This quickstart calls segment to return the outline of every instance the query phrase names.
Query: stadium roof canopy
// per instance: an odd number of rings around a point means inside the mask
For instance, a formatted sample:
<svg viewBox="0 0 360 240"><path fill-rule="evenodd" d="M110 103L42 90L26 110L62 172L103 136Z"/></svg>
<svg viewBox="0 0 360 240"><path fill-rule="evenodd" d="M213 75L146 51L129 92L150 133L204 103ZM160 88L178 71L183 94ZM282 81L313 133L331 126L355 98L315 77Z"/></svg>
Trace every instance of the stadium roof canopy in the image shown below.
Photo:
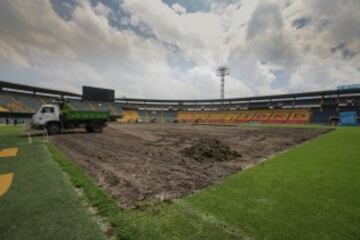
<svg viewBox="0 0 360 240"><path fill-rule="evenodd" d="M267 101L287 99L295 99L293 100L304 98L317 98L329 96L354 95L360 95L360 88L355 88L351 89L340 89L334 90L318 91L295 93L284 94L270 95L256 96L252 97L230 98L222 99L179 99L155 99L133 98L116 98L114 102L129 104L136 104L140 103L145 105L148 104L160 104L158 105L167 104L176 105L186 103L193 103L197 105L213 103L231 103L240 102L263 101ZM74 97L79 98L83 96L77 93L37 87L21 84L8 82L0 80L0 91L17 91L30 92L34 94L40 93L41 94L49 94L62 96L67 97Z"/></svg>
<svg viewBox="0 0 360 240"><path fill-rule="evenodd" d="M216 99L209 99L179 100L153 99L131 98L116 98L116 101L121 102L125 102L129 103L134 102L140 102L163 103L165 102L170 103L194 103L217 102L235 102L256 101L265 100L288 99L305 98L318 97L335 95L350 94L360 94L360 89L346 89L342 90L335 90L317 91L297 93L284 94L272 95L268 95L249 97L236 98Z"/></svg>
<svg viewBox="0 0 360 240"><path fill-rule="evenodd" d="M77 97L81 97L81 94L74 93L70 92L57 90L45 88L36 87L22 84L14 83L3 81L0 80L0 90L7 90L12 91L10 90L20 91L24 91L31 92L34 94L38 93L47 94L57 95L64 96Z"/></svg>

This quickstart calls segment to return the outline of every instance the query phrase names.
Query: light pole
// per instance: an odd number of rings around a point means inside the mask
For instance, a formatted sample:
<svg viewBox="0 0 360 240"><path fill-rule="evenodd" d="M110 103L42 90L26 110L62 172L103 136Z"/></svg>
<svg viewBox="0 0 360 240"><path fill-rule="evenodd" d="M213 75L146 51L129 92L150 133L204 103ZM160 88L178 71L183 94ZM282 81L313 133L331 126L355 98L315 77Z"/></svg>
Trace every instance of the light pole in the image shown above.
<svg viewBox="0 0 360 240"><path fill-rule="evenodd" d="M221 81L220 88L220 98L223 99L224 99L225 95L224 93L225 87L225 76L230 75L230 68L226 66L221 66L217 68L216 72L217 76L219 76Z"/></svg>

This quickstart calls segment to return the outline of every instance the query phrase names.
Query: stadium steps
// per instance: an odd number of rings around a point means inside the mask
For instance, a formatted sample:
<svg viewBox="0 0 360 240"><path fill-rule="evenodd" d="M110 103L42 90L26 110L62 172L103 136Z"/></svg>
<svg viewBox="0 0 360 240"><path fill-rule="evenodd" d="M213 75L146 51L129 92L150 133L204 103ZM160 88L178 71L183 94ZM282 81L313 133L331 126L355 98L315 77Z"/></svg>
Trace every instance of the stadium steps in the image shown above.
<svg viewBox="0 0 360 240"><path fill-rule="evenodd" d="M26 106L30 109L31 109L33 113L40 107L42 103L38 99L38 98L31 95L26 95L20 94L18 95L13 95L14 99L21 103L22 105Z"/></svg>
<svg viewBox="0 0 360 240"><path fill-rule="evenodd" d="M41 97L37 97L38 100L43 104L47 104L47 102L42 98Z"/></svg>
<svg viewBox="0 0 360 240"><path fill-rule="evenodd" d="M9 95L8 95L11 100L13 100L13 101L16 105L20 106L28 112L30 112L34 113L35 111L36 110L24 104L13 96Z"/></svg>
<svg viewBox="0 0 360 240"><path fill-rule="evenodd" d="M87 111L92 110L92 109L87 102L85 102L77 100L73 100L69 101L69 102L74 109L82 111Z"/></svg>
<svg viewBox="0 0 360 240"><path fill-rule="evenodd" d="M96 111L95 107L90 103L87 104L90 106L91 110Z"/></svg>
<svg viewBox="0 0 360 240"><path fill-rule="evenodd" d="M121 114L117 112L112 104L109 104L110 111L112 114L113 115L119 115Z"/></svg>
<svg viewBox="0 0 360 240"><path fill-rule="evenodd" d="M14 101L9 95L5 94L0 94L0 105L4 111L5 109L7 113L8 112L25 112L23 107L15 102Z"/></svg>

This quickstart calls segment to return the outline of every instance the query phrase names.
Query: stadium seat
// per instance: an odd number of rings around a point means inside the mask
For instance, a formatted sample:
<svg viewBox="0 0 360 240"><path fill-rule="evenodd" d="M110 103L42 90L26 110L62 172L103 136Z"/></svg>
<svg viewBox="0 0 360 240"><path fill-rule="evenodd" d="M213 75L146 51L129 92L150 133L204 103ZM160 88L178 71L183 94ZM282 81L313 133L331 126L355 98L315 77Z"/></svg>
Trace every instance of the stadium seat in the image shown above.
<svg viewBox="0 0 360 240"><path fill-rule="evenodd" d="M194 112L185 112L181 111L177 113L177 121L183 123L193 123L194 121Z"/></svg>
<svg viewBox="0 0 360 240"><path fill-rule="evenodd" d="M271 116L270 117L267 121L266 123L275 124L277 124L286 123L291 113L292 112L275 111L277 110L273 111Z"/></svg>
<svg viewBox="0 0 360 240"><path fill-rule="evenodd" d="M178 122L184 122L211 123L227 124L236 123L248 123L252 122L267 123L291 123L295 124L304 123L308 123L310 120L310 110L306 109L275 109L271 110L248 110L220 111L202 111L196 112L192 111L186 112L178 112L177 116Z"/></svg>
<svg viewBox="0 0 360 240"><path fill-rule="evenodd" d="M0 112L8 112L8 109L4 108L6 107L1 107L0 105Z"/></svg>
<svg viewBox="0 0 360 240"><path fill-rule="evenodd" d="M306 110L294 110L290 115L287 121L287 123L294 124L305 124L310 122L310 118L311 114L310 111Z"/></svg>
<svg viewBox="0 0 360 240"><path fill-rule="evenodd" d="M254 117L256 114L256 112L252 111L244 111L240 112L235 120L235 123L247 123L251 121Z"/></svg>
<svg viewBox="0 0 360 240"><path fill-rule="evenodd" d="M11 95L15 100L17 102L25 108L30 112L34 113L42 104L38 98L36 98L36 96L21 94L16 94Z"/></svg>
<svg viewBox="0 0 360 240"><path fill-rule="evenodd" d="M251 121L263 123L266 123L269 119L272 114L272 112L270 111L258 111L260 112L256 112L254 116L251 120Z"/></svg>
<svg viewBox="0 0 360 240"><path fill-rule="evenodd" d="M311 121L313 123L326 123L326 124L330 123L330 119L338 116L339 115L336 109L335 108L329 109L313 108L311 112L312 112Z"/></svg>
<svg viewBox="0 0 360 240"><path fill-rule="evenodd" d="M164 120L167 122L175 122L177 117L177 115L175 111L165 111L163 112Z"/></svg>
<svg viewBox="0 0 360 240"><path fill-rule="evenodd" d="M135 123L141 121L141 118L137 110L123 110L123 115L118 121L122 123Z"/></svg>
<svg viewBox="0 0 360 240"><path fill-rule="evenodd" d="M78 100L70 100L69 103L75 110L81 110L88 111L92 110L88 102L86 102Z"/></svg>
<svg viewBox="0 0 360 240"><path fill-rule="evenodd" d="M24 113L29 111L21 105L19 103L15 102L13 98L6 94L0 93L0 107L2 107L2 109L5 109L10 112L20 113Z"/></svg>

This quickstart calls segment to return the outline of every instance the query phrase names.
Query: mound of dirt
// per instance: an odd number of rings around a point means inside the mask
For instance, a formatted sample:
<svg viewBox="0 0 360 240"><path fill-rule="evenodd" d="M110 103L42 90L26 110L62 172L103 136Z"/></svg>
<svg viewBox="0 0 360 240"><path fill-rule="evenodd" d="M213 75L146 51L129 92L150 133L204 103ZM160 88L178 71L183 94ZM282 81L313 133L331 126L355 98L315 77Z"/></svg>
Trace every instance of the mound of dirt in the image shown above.
<svg viewBox="0 0 360 240"><path fill-rule="evenodd" d="M232 150L229 146L223 143L217 139L214 138L210 139L202 139L196 144L185 148L180 151L183 155L183 156L188 157L200 162L211 161L217 161L221 162L230 160L241 156L241 154L236 151Z"/></svg>

